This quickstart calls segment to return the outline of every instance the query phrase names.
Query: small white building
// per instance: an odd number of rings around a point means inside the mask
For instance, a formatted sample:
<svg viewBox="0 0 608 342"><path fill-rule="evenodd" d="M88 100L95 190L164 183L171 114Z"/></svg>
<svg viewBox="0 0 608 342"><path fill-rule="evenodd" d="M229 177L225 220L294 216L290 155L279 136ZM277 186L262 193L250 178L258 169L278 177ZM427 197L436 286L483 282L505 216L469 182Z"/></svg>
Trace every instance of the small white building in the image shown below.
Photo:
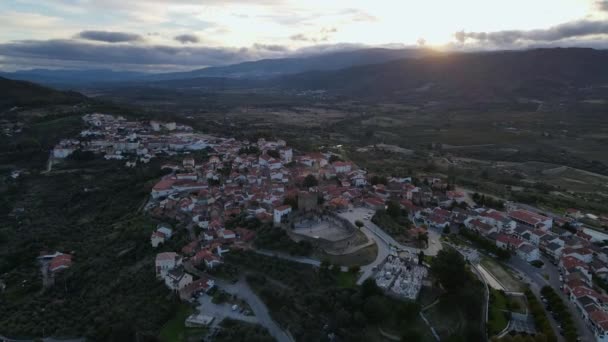
<svg viewBox="0 0 608 342"><path fill-rule="evenodd" d="M157 277L164 278L168 271L177 267L182 264L182 258L177 253L173 252L166 252L157 254L155 261L155 265L156 273Z"/></svg>
<svg viewBox="0 0 608 342"><path fill-rule="evenodd" d="M289 205L283 205L274 209L274 213L273 217L274 219L274 223L277 225L281 223L283 217L289 214L292 210L291 206Z"/></svg>
<svg viewBox="0 0 608 342"><path fill-rule="evenodd" d="M164 278L167 287L174 291L178 291L182 289L188 285L192 283L193 279L192 275L184 271L183 267L178 267L168 271Z"/></svg>
<svg viewBox="0 0 608 342"><path fill-rule="evenodd" d="M525 243L521 245L516 249L516 254L522 259L528 262L529 262L540 259L539 254L539 250L537 247L533 245L528 243Z"/></svg>

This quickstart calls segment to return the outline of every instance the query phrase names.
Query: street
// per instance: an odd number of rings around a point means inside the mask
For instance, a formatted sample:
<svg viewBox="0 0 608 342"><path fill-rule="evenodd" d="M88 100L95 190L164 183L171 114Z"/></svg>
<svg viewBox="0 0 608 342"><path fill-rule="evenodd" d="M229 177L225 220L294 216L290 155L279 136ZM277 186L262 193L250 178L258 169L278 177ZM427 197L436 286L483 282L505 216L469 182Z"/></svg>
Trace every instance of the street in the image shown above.
<svg viewBox="0 0 608 342"><path fill-rule="evenodd" d="M377 266L381 264L391 252L391 247L412 253L418 253L421 249L403 245L398 242L369 219L365 221L364 216L373 216L374 210L366 208L358 207L345 212L338 214L342 217L354 224L358 220L365 223L361 230L368 238L376 242L378 249L378 254L374 262L361 267L362 274L356 284L361 284L367 279L372 276L375 271ZM441 243L439 239L440 234L430 229L428 231L429 240L428 247L424 251L426 255L436 255L441 248Z"/></svg>
<svg viewBox="0 0 608 342"><path fill-rule="evenodd" d="M507 264L516 271L526 280L534 294L540 299L540 291L543 286L549 285L558 293L570 312L577 329L581 341L587 342L591 342L595 340L592 333L585 323L574 305L563 293L560 289L561 284L559 280L560 275L558 269L545 257L541 255L541 259L545 265L540 269L533 266L518 257L512 257ZM556 322L551 314L547 311L547 315L552 326L559 338L563 340L559 333ZM549 275L547 280L543 274Z"/></svg>
<svg viewBox="0 0 608 342"><path fill-rule="evenodd" d="M265 305L247 284L245 280L242 277L237 283L232 284L227 281L210 275L195 268L189 262L185 262L184 265L185 269L190 273L196 275L201 278L206 278L213 279L219 288L242 299L248 303L252 310L258 323L268 329L269 333L279 342L292 342L295 340L288 331L284 331L272 318L269 313L268 309Z"/></svg>

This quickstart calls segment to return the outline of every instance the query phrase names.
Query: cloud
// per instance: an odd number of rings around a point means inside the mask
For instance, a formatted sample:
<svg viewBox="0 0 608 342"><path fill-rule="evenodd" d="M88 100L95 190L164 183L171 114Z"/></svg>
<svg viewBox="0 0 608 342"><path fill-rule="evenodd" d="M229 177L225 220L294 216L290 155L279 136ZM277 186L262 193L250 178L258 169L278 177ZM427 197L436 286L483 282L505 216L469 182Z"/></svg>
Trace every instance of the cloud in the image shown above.
<svg viewBox="0 0 608 342"><path fill-rule="evenodd" d="M608 12L608 0L599 0L595 2L597 7L600 11Z"/></svg>
<svg viewBox="0 0 608 342"><path fill-rule="evenodd" d="M603 35L608 34L608 21L596 21L584 19L565 23L545 29L527 30L510 30L494 32L471 32L459 31L453 34L456 41L462 44L466 43L470 39L480 43L487 43L499 46L507 46L515 44L556 42L564 39L581 38L596 35Z"/></svg>
<svg viewBox="0 0 608 342"><path fill-rule="evenodd" d="M253 48L257 50L264 50L274 52L288 52L289 48L285 46L281 45L271 44L267 44L253 43Z"/></svg>
<svg viewBox="0 0 608 342"><path fill-rule="evenodd" d="M143 40L143 37L137 34L122 32L100 31L96 31L88 30L80 32L77 36L79 38L94 41L98 41L102 42L111 43L130 42L139 41Z"/></svg>
<svg viewBox="0 0 608 342"><path fill-rule="evenodd" d="M287 47L279 45L256 43L249 47L216 47L180 46L133 44L99 44L78 40L30 40L0 44L0 57L5 59L6 64L21 65L26 64L40 66L51 65L55 67L71 67L83 65L88 68L104 66L112 68L146 70L152 70L156 68L171 69L196 68L208 66L224 65L266 58L277 58L289 56L295 53Z"/></svg>
<svg viewBox="0 0 608 342"><path fill-rule="evenodd" d="M310 42L315 43L324 42L328 41L333 33L337 32L337 28L333 27L324 27L317 33L309 34L301 33L295 34L289 37L291 41Z"/></svg>
<svg viewBox="0 0 608 342"><path fill-rule="evenodd" d="M219 47L179 46L132 44L99 44L78 40L30 40L0 44L0 60L5 67L10 66L11 71L26 68L60 68L76 69L107 68L117 70L127 70L151 72L168 71L185 71L210 66L218 66L270 58L297 57L308 56L341 51L349 51L369 47L361 44L319 44L308 46L293 50L286 46L271 44L256 43L249 47Z"/></svg>
<svg viewBox="0 0 608 342"><path fill-rule="evenodd" d="M199 37L193 34L180 34L182 35L175 36L174 39L175 40L182 43L182 44L193 43L197 43L200 41Z"/></svg>

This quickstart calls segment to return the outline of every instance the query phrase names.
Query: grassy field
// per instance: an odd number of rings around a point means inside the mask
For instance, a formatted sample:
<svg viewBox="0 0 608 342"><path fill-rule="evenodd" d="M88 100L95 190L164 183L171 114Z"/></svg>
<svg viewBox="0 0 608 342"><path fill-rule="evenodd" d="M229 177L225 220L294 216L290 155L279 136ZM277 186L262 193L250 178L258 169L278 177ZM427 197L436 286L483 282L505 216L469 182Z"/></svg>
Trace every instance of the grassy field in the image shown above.
<svg viewBox="0 0 608 342"><path fill-rule="evenodd" d="M375 260L377 256L378 250L377 246L374 244L358 251L347 255L332 255L319 251L315 252L314 258L315 257L321 260L327 260L331 263L337 265L350 267L351 266L359 266L368 264Z"/></svg>
<svg viewBox="0 0 608 342"><path fill-rule="evenodd" d="M358 274L351 272L340 272L336 277L336 282L339 287L350 288L355 288L358 275Z"/></svg>
<svg viewBox="0 0 608 342"><path fill-rule="evenodd" d="M504 329L507 325L508 321L506 316L506 312L504 312L508 310L508 303L509 299L502 293L494 289L490 288L491 295L488 318L488 331L490 336L496 335Z"/></svg>
<svg viewBox="0 0 608 342"><path fill-rule="evenodd" d="M464 329L465 323L465 318L458 308L448 307L440 302L439 304L433 306L424 312L424 314L439 335L441 339L446 339L450 336L459 334Z"/></svg>
<svg viewBox="0 0 608 342"><path fill-rule="evenodd" d="M164 325L159 335L159 339L164 342L178 342L185 341L189 337L196 337L194 336L202 337L206 330L203 328L187 328L184 323L187 317L191 315L195 309L187 305L183 304L173 318Z"/></svg>
<svg viewBox="0 0 608 342"><path fill-rule="evenodd" d="M505 287L506 291L511 291L515 292L524 290L520 281L519 281L501 265L497 262L491 259L487 258L483 258L481 261L481 265L489 272Z"/></svg>

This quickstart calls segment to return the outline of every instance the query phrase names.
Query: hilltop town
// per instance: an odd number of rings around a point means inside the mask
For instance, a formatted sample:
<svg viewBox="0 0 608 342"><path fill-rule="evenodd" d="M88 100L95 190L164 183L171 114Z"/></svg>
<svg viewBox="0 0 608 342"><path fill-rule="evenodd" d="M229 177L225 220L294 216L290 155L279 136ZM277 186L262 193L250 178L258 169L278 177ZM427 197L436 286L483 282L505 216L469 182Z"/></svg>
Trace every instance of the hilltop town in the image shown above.
<svg viewBox="0 0 608 342"><path fill-rule="evenodd" d="M163 250L156 255L154 274L184 301L198 304L198 311L186 320L190 326L216 326L217 321L226 318L262 323L277 340L293 340L289 328L278 324L257 306L259 299L241 278L235 286L222 277L222 266L231 254L246 253L320 267L328 267L319 255L350 256L375 244L378 254L355 267L328 266L346 273L354 273L359 286L370 278L387 294L399 300L417 300L422 287L433 287L429 271L433 258L446 249L456 250L470 263L471 269L486 287L487 296L495 298L497 291L508 298L526 298L531 311L535 296L541 297L550 315L535 313L534 317L512 314L499 331L488 330L488 336L524 333L541 333L570 341L578 337L608 340L608 294L608 255L605 248L606 234L580 222L584 218L606 223L606 217L572 209L556 213L456 188L449 180L432 174L387 175L371 174L345 158L338 147L316 152L294 150L283 140L261 138L251 141L202 134L185 125L152 121L132 121L105 114L89 114L82 117L87 125L78 138L63 139L51 152L53 162L90 153L103 155L105 159L123 161L126 168L135 168L156 158L164 175L153 185L144 211L158 223L151 231L149 243L153 248L162 249L179 235L185 236L176 250ZM233 294L232 310L222 310L222 306L205 299L217 297L217 291ZM58 269L52 266L47 271L60 271L79 261L59 254L43 256L41 260L60 257L67 263ZM495 300L486 299L484 322L490 326L497 317L491 317ZM284 243L265 246L260 244L264 237L281 238ZM426 322L437 339L442 333L432 320ZM547 286L555 288L558 294L548 294ZM553 312L558 301L561 313Z"/></svg>

